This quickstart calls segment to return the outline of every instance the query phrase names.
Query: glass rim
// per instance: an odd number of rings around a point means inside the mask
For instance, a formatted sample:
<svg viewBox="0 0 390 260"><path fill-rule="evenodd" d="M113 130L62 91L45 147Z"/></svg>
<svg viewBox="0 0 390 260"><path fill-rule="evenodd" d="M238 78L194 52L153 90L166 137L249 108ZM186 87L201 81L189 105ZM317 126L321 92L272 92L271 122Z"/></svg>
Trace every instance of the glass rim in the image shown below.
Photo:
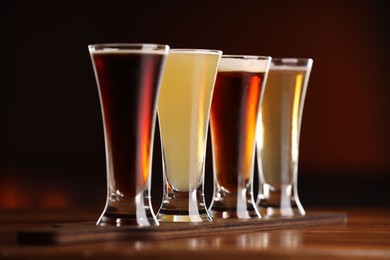
<svg viewBox="0 0 390 260"><path fill-rule="evenodd" d="M177 53L194 53L215 54L222 55L223 53L223 51L222 50L212 49L206 49L188 48L170 48L169 50L169 54L170 52Z"/></svg>
<svg viewBox="0 0 390 260"><path fill-rule="evenodd" d="M272 63L274 62L278 62L284 64L294 64L302 62L312 63L313 61L313 59L311 58L303 58L299 57L293 58L295 57L282 57L284 58L278 57L272 58Z"/></svg>
<svg viewBox="0 0 390 260"><path fill-rule="evenodd" d="M240 59L255 60L253 59L260 60L268 60L273 58L271 56L257 55L237 55L227 54L223 54L221 58L231 58Z"/></svg>
<svg viewBox="0 0 390 260"><path fill-rule="evenodd" d="M281 58L277 57L272 59L270 65L270 70L277 70L284 69L288 70L303 69L309 71L310 71L313 65L313 59L311 58Z"/></svg>
<svg viewBox="0 0 390 260"><path fill-rule="evenodd" d="M170 49L169 45L165 44L145 43L99 43L97 44L90 44L89 43L88 48L90 52L119 52L123 51L140 52L146 51L144 52L162 52L167 53Z"/></svg>

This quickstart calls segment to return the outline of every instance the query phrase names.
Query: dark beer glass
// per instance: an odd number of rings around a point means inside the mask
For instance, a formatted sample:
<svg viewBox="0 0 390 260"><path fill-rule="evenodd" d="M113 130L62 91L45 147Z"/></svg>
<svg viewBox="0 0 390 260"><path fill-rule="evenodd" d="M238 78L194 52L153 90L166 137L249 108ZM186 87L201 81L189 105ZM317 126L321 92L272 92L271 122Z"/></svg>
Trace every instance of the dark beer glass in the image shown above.
<svg viewBox="0 0 390 260"><path fill-rule="evenodd" d="M157 104L162 74L169 48L167 45L144 44L98 44L88 46L92 61L98 89L103 120L106 154L107 178L107 197L105 209L96 224L102 226L109 225L120 226L124 225L145 226L159 225L152 209L150 194L151 163Z"/></svg>
<svg viewBox="0 0 390 260"><path fill-rule="evenodd" d="M232 218L245 219L261 217L254 200L253 191L253 183L255 142L258 112L270 62L272 57L223 55L219 67L213 97L210 115L210 123L213 158L214 179L215 187L213 199L210 208L210 213L213 218Z"/></svg>

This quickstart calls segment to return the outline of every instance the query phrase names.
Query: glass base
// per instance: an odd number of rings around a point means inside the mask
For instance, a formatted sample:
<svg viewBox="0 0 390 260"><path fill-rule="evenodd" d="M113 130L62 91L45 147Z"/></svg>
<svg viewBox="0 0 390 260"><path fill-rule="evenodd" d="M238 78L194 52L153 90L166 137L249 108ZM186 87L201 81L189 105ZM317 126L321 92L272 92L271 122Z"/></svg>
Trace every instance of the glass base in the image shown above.
<svg viewBox="0 0 390 260"><path fill-rule="evenodd" d="M209 209L210 214L213 218L232 219L241 219L262 218L256 206L252 195L244 192L238 194L244 194L242 197L237 194L220 191L217 192Z"/></svg>
<svg viewBox="0 0 390 260"><path fill-rule="evenodd" d="M106 206L96 225L101 226L139 226L143 227L152 226L158 226L159 224L150 205L150 200L146 198L142 199L137 198L142 196L138 194L134 200L121 200L109 198Z"/></svg>
<svg viewBox="0 0 390 260"><path fill-rule="evenodd" d="M191 192L184 192L170 191L170 194L164 195L163 201L161 206L157 214L157 220L165 222L211 222L212 220L210 215L205 206L203 194L198 190Z"/></svg>
<svg viewBox="0 0 390 260"><path fill-rule="evenodd" d="M158 213L157 217L159 221L168 222L211 222L212 220L209 214L199 212L199 214L191 214L188 212L163 210Z"/></svg>
<svg viewBox="0 0 390 260"><path fill-rule="evenodd" d="M266 218L273 217L287 217L300 216L304 216L306 212L302 212L300 208L298 207L287 207L289 208L274 207L267 205L259 205L259 211L262 216Z"/></svg>
<svg viewBox="0 0 390 260"><path fill-rule="evenodd" d="M259 200L258 207L259 211L262 216L275 217L281 217L304 216L305 212L300 202L296 190L295 192L292 185L283 185L279 188L275 188L268 184L263 184L261 193L259 195L258 202Z"/></svg>
<svg viewBox="0 0 390 260"><path fill-rule="evenodd" d="M209 210L210 213L213 219L249 219L256 218L261 219L261 214L255 209L243 211L239 211L238 212L236 208L227 208L221 207L217 206L219 207L214 207Z"/></svg>

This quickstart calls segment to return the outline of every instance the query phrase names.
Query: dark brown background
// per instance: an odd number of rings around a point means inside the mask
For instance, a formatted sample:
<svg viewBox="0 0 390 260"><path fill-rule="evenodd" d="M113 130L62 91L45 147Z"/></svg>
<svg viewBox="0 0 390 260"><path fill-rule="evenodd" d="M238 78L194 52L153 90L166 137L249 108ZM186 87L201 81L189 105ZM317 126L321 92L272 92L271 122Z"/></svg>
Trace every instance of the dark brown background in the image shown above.
<svg viewBox="0 0 390 260"><path fill-rule="evenodd" d="M221 49L226 54L246 54L269 55L273 57L312 57L314 62L307 93L301 135L299 173L299 193L304 206L349 205L390 206L390 151L389 84L387 80L390 39L387 9L376 1L142 1L106 1L102 4L86 1L4 1L0 10L0 208L72 208L87 207L101 211L106 193L105 159L102 124L97 90L87 46L92 43L128 42L164 43L176 47ZM157 139L154 159L153 194L156 207L161 193L161 161ZM211 160L208 152L207 167L207 198L211 193L210 176Z"/></svg>

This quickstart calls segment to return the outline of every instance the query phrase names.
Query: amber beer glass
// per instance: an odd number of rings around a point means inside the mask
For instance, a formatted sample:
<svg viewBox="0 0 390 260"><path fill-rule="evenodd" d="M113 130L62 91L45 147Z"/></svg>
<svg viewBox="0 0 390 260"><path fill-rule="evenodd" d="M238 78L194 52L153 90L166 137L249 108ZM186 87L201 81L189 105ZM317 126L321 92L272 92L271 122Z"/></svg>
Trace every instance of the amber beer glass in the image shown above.
<svg viewBox="0 0 390 260"><path fill-rule="evenodd" d="M255 138L258 115L263 91L271 58L262 56L249 56L223 55L218 71L210 114L210 124L213 158L214 182L215 186L213 199L210 208L210 212L213 218L236 218L240 219L261 218L254 199L253 190L253 183L255 148Z"/></svg>
<svg viewBox="0 0 390 260"><path fill-rule="evenodd" d="M108 191L105 209L97 222L101 226L109 225L120 226L124 225L145 226L156 226L158 222L153 212L150 197L151 161L156 115L156 104L159 93L161 78L169 48L167 45L144 44L100 44L88 46L91 57L97 83L103 120L106 152L107 180Z"/></svg>
<svg viewBox="0 0 390 260"><path fill-rule="evenodd" d="M286 216L304 215L305 212L299 200L297 189L298 159L300 130L305 95L312 66L312 59L278 58L273 58L270 67L262 103L261 110L259 114L259 124L257 136L257 149L259 172L259 192L258 196L259 210L262 215L279 217Z"/></svg>

